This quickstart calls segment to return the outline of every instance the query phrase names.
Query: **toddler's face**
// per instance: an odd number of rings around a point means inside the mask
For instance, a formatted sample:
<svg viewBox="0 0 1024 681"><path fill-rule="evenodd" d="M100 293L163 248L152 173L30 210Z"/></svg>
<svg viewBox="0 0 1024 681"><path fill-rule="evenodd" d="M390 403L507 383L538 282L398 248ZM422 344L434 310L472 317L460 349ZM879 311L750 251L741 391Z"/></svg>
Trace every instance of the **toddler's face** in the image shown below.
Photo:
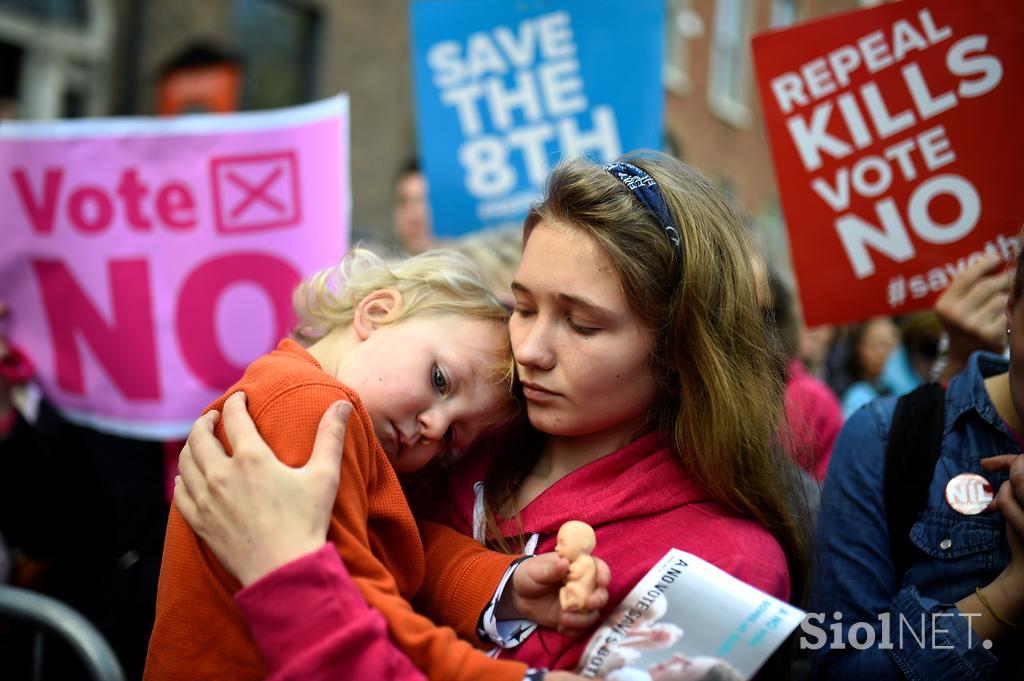
<svg viewBox="0 0 1024 681"><path fill-rule="evenodd" d="M508 384L497 379L501 369L509 360L509 346L506 327L502 324L448 314L415 316L395 323L380 326L343 358L338 374L339 379L358 393L371 418L375 433L396 470L405 472L419 469L446 448L466 448L483 430L508 416L511 409Z"/></svg>

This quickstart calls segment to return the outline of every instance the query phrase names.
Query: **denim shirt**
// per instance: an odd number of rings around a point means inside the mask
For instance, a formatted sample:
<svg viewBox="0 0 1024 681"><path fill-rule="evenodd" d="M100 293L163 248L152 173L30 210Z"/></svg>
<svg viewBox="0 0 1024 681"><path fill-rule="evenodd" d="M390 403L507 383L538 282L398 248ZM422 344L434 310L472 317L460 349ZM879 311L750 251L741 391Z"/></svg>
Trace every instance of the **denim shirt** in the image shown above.
<svg viewBox="0 0 1024 681"><path fill-rule="evenodd" d="M811 623L827 634L827 643L814 653L815 677L833 679L908 679L926 681L1021 678L1024 673L1024 652L1007 641L988 650L954 603L992 581L1010 561L1004 519L998 512L965 517L952 510L944 499L947 481L961 473L977 473L987 478L995 491L1008 476L981 471L980 458L1019 451L1019 447L985 391L984 378L1008 371L1008 362L1000 356L976 352L966 369L951 380L945 396L945 423L940 455L925 506L910 532L910 539L922 553L897 584L889 547L889 536L883 493L886 445L896 398L884 398L866 405L847 422L836 441L825 483L818 527L817 572L809 612L825 614ZM845 649L831 649L839 626ZM889 613L887 631L883 636L880 613ZM821 636L809 637L805 621L803 639L818 644ZM863 646L871 638L870 625L875 645Z"/></svg>

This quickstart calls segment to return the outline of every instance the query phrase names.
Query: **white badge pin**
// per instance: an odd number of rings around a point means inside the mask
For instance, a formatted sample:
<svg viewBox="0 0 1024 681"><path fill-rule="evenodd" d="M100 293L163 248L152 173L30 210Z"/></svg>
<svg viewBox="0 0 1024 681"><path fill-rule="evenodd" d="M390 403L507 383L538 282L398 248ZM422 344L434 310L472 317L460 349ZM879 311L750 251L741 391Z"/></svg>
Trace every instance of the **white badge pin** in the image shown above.
<svg viewBox="0 0 1024 681"><path fill-rule="evenodd" d="M993 489L990 483L980 474L958 474L948 482L945 491L945 498L951 508L962 515L976 515L982 512L991 502L993 498Z"/></svg>

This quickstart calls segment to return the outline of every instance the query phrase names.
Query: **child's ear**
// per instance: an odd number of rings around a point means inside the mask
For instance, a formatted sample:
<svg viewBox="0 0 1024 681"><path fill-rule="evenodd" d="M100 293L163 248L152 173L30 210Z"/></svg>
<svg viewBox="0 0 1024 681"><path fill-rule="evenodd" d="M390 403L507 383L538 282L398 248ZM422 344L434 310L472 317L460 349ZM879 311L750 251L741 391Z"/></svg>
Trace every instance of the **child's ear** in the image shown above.
<svg viewBox="0 0 1024 681"><path fill-rule="evenodd" d="M402 309L403 301L401 293L393 289L380 289L368 295L356 305L353 323L353 327L360 340L366 340L380 324L391 320Z"/></svg>

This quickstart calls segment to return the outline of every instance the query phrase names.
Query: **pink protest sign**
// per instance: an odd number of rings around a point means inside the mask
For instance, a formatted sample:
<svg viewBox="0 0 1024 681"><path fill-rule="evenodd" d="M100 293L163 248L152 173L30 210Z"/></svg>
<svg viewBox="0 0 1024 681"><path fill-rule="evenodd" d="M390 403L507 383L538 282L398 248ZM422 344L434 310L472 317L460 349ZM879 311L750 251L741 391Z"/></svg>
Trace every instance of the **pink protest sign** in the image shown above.
<svg viewBox="0 0 1024 681"><path fill-rule="evenodd" d="M0 297L10 308L5 335L32 358L43 393L73 419L112 433L148 438L181 437L201 410L234 382L252 359L272 349L294 324L290 295L301 278L338 262L347 245L349 202L347 97L340 96L313 104L268 112L158 119L105 119L40 123L21 122L0 126L0 207L4 245L0 257Z"/></svg>

